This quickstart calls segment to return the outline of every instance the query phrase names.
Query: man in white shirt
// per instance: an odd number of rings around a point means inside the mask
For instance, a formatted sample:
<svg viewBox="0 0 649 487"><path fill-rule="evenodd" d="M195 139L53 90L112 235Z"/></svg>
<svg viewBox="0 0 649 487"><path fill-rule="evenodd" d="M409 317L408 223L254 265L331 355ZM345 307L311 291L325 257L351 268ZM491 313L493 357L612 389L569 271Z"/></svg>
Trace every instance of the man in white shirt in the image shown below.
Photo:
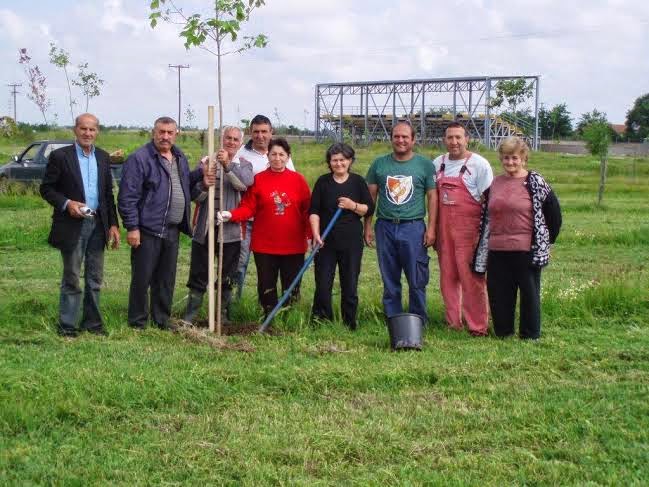
<svg viewBox="0 0 649 487"><path fill-rule="evenodd" d="M446 128L444 142L448 152L436 158L433 162L437 178L438 204L439 211L436 249L438 254L440 273L440 286L445 308L445 317L449 327L460 330L463 328L463 318L470 333L475 336L486 336L488 326L488 312L485 280L484 275L474 273L470 267L479 234L482 194L491 185L493 173L489 162L479 155L468 151L469 135L463 125L453 122Z"/></svg>
<svg viewBox="0 0 649 487"><path fill-rule="evenodd" d="M267 156L269 143L273 134L273 130L271 122L269 118L263 115L258 114L251 120L249 131L251 138L245 145L241 147L235 156L234 160L244 160L250 162L253 168L253 176L267 169L269 165ZM253 221L251 218L246 224L240 251L239 262L237 272L237 297L241 297L250 256L250 237L252 229ZM296 171L290 156L286 167L291 170Z"/></svg>

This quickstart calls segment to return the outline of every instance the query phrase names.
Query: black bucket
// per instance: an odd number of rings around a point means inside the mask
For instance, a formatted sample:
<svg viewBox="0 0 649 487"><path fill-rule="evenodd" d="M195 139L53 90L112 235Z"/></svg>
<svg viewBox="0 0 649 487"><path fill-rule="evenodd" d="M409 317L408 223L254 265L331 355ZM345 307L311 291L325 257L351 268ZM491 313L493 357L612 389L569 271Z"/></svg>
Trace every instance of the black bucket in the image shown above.
<svg viewBox="0 0 649 487"><path fill-rule="evenodd" d="M392 350L410 349L421 350L423 343L423 321L422 317L416 314L408 313L401 313L388 318L388 327L391 345Z"/></svg>

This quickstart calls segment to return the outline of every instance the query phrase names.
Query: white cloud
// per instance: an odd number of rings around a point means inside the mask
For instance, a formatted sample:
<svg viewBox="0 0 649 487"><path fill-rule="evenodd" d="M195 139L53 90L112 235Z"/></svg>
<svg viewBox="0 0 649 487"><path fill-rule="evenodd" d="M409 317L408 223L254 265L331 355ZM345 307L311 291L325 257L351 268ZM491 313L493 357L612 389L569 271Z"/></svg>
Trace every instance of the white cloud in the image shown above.
<svg viewBox="0 0 649 487"><path fill-rule="evenodd" d="M21 17L12 11L5 9L0 9L0 35L4 34L9 37L9 41L18 42L22 40L26 33L26 24Z"/></svg>
<svg viewBox="0 0 649 487"><path fill-rule="evenodd" d="M228 122L260 113L270 114L277 106L284 122L302 126L305 108L313 113L313 88L317 82L488 75L541 74L541 100L547 104L565 102L575 116L596 107L607 112L612 121L621 122L634 99L644 93L649 72L645 49L649 42L649 2L642 0L597 0L585 5L559 0L528 0L522 9L519 0L492 2L481 0L450 1L442 3L419 0L402 0L399 4L385 0L350 2L343 0L326 1L274 0L254 13L250 23L243 28L246 34L266 33L271 41L267 48L224 58L224 106ZM71 54L73 66L85 61L107 81L101 96L90 103L106 123L148 123L162 113L176 113L176 76L167 64L189 64L191 68L182 72L183 102L192 104L200 124L205 122L206 105L216 103L215 57L199 49L185 51L176 26L160 23L156 29L149 28L147 2L126 2L122 0L89 0L81 4L68 0L34 7L28 2L0 10L0 59L7 82L24 81L22 69L16 62L17 49L25 46L47 76L54 102L53 112L67 113L61 75L47 61L47 43L53 39ZM19 102L19 116L36 121L39 113L23 98ZM205 1L182 0L190 8L205 8Z"/></svg>
<svg viewBox="0 0 649 487"><path fill-rule="evenodd" d="M100 23L101 27L109 32L115 32L122 26L129 28L128 30L136 31L143 26L144 19L137 18L127 15L124 13L126 9L121 0L105 0L103 7L103 14L101 17Z"/></svg>

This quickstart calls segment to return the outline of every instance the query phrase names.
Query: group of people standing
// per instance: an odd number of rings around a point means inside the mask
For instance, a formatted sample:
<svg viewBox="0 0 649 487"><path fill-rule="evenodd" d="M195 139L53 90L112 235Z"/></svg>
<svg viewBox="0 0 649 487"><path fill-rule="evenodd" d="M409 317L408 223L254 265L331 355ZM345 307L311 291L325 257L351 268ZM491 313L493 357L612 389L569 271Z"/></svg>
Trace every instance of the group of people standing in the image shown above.
<svg viewBox="0 0 649 487"><path fill-rule="evenodd" d="M549 260L550 245L556 241L561 225L561 212L557 197L541 175L527 169L528 147L522 139L515 137L506 138L499 146L499 156L504 172L495 178L488 160L468 150L469 134L463 125L454 121L446 127L443 141L448 152L431 161L414 152L415 130L407 121L394 124L391 135L393 152L374 161L366 176L371 195L377 202L377 221L373 231L370 218L365 219L365 242L371 246L375 232L378 262L384 286L383 299L384 312L388 318L402 312L401 273L405 274L409 289L408 311L427 319L425 289L429 279L427 246L433 246L438 254L440 287L445 309L445 320L449 328L459 330L466 327L472 336L487 336L490 308L495 336L504 337L514 334L514 319L517 297L520 291L520 338L535 339L540 338L540 272Z"/></svg>
<svg viewBox="0 0 649 487"><path fill-rule="evenodd" d="M521 294L520 337L533 339L540 337L540 274L562 222L557 196L538 173L527 170L528 147L518 138L505 139L498 150L505 174L494 178L487 160L468 150L469 134L460 123L450 123L443 138L448 152L432 161L414 152L415 130L406 120L392 126L392 152L373 161L365 178L351 171L356 153L348 144L334 143L325 153L329 171L317 179L312 193L304 177L295 168L287 140L273 137L270 119L259 114L250 121L250 141L243 146L244 133L237 127L224 128L222 149L216 154L217 169L205 157L194 171L175 142L177 127L174 120L165 116L155 120L151 141L131 154L123 166L117 208L114 203L108 155L94 145L100 124L93 114L76 117L74 145L51 152L40 194L54 207L50 243L61 250L63 262L58 331L63 336L75 336L82 330L105 335L98 303L103 270L103 250L108 244L117 249L120 239L117 216L119 210L131 250L131 278L127 319L130 326L142 330L150 319L161 329L174 328L170 320L180 233L192 236L191 256L185 321L195 322L208 284L208 225L223 225L222 294L222 322L229 323L228 309L235 286L241 291L251 251L256 265L258 298L266 317L278 303L277 279L284 291L299 276L309 244L318 249L315 259L315 290L312 309L313 319L333 320L332 289L337 266L340 276L342 321L351 329L357 328L358 283L364 246L375 246L383 285L383 309L387 318L402 312L402 272L408 283L408 310L427 320L426 287L429 281L429 246L438 253L441 289L447 326L459 330L466 326L473 336L486 336L490 307L496 336L513 335L517 291ZM208 222L207 198L212 185L215 189L215 222ZM77 325L82 293L79 282L82 264L86 267L80 330ZM325 241L321 236L336 214L337 219ZM299 284L292 293L292 301L299 297ZM223 208L219 208L221 179Z"/></svg>

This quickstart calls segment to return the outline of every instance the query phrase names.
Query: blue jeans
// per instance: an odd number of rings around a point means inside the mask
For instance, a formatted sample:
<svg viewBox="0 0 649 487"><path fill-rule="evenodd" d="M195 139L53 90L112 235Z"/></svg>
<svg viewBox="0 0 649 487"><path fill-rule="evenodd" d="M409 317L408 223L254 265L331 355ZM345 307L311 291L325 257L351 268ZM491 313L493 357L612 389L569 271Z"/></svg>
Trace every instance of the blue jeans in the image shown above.
<svg viewBox="0 0 649 487"><path fill-rule="evenodd" d="M104 247L105 239L102 225L94 219L83 219L80 237L74 250L61 252L63 263L63 276L60 289L59 320L59 328L63 331L75 331L81 304L82 291L79 284L82 264L84 264L83 310L80 326L81 330L98 329L102 327L102 320L99 309L99 295L103 277Z"/></svg>
<svg viewBox="0 0 649 487"><path fill-rule="evenodd" d="M388 318L403 312L402 301L401 272L405 274L409 288L409 312L419 315L427 322L427 314L425 289L429 279L429 257L424 243L425 223L421 220L394 223L388 220L378 219L375 226L376 242L378 261L384 287L383 298L384 313Z"/></svg>
<svg viewBox="0 0 649 487"><path fill-rule="evenodd" d="M246 228L245 237L241 242L238 266L236 275L237 295L237 299L241 299L248 265L250 260L250 246L253 221L249 219L246 223Z"/></svg>

